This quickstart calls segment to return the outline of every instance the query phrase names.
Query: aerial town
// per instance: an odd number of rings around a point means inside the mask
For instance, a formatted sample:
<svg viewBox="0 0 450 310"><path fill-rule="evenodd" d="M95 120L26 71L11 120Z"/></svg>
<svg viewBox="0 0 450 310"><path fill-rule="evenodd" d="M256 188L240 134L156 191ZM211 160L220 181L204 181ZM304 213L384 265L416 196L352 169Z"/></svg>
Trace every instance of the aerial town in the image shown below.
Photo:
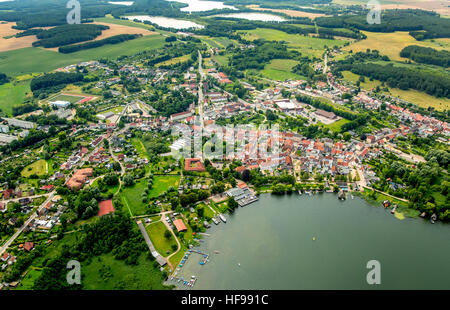
<svg viewBox="0 0 450 310"><path fill-rule="evenodd" d="M361 39L359 30L347 35L358 36L357 40L333 44L340 39L305 37L331 41L316 51L287 49L284 41L273 41L257 38L251 27L232 29L230 34L214 36L193 27L183 31L115 16L100 17L99 22L155 32L127 41L132 42L151 37L156 42L154 47L111 57L95 57L28 74L30 91L21 104L13 106L10 113L2 107L0 114L0 290L30 289L66 289L65 264L69 257L75 257L84 267L81 289L164 289L217 288L203 265L224 255L213 235L229 227L249 210L256 212L268 201L273 206L291 201L345 206L359 203L351 213L356 215L365 203L369 210L390 210L373 216L386 216L389 225L401 225L391 220L422 221L425 230L450 222L450 182L448 174L450 134L448 96L438 97L444 108L427 108L395 93L390 84L347 68L362 60L387 61L380 50L347 50ZM288 70L266 71L279 58L265 59L271 49L284 55L281 60L296 62ZM256 29L281 32L280 28L264 28L262 21L254 21ZM260 221L261 227L270 231L273 222ZM339 207L322 211L339 220L334 214ZM321 237L312 232L310 240L320 242ZM253 225L251 216L242 223ZM140 268L147 270L148 275L137 272ZM133 275L123 278L121 272ZM238 259L233 265L242 267Z"/></svg>

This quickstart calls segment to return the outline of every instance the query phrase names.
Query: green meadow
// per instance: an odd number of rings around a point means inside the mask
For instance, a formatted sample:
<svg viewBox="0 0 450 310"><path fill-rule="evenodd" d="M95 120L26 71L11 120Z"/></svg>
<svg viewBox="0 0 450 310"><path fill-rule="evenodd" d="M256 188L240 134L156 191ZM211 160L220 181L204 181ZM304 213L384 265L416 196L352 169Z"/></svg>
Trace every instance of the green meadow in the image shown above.
<svg viewBox="0 0 450 310"><path fill-rule="evenodd" d="M128 41L113 45L106 45L101 47L79 51L74 53L64 54L53 51L32 47L9 51L0 53L0 72L4 73L10 76L16 76L36 72L48 72L71 64L75 64L83 61L96 60L103 58L116 58L123 55L130 55L147 50L151 50L159 48L163 46L165 41L163 35L149 35L134 40Z"/></svg>
<svg viewBox="0 0 450 310"><path fill-rule="evenodd" d="M287 59L274 59L270 63L266 65L264 69L261 73L266 77L270 79L275 80L283 81L289 79L306 79L302 76L292 72L292 68L298 64L298 61Z"/></svg>
<svg viewBox="0 0 450 310"><path fill-rule="evenodd" d="M168 239L165 236L166 231L169 231L163 222L160 221L153 223L146 227L148 234L158 253L165 257L169 255L174 252L172 245L177 249L177 244L173 235Z"/></svg>
<svg viewBox="0 0 450 310"><path fill-rule="evenodd" d="M138 260L138 265L128 265L122 260L116 260L112 254L107 254L93 258L89 265L82 265L82 281L83 289L88 290L111 290L115 289L130 290L161 290L170 288L162 284L163 278L158 269L150 259L148 259L146 254L142 255Z"/></svg>
<svg viewBox="0 0 450 310"><path fill-rule="evenodd" d="M240 33L244 33L243 37L248 40L265 39L271 41L283 41L287 42L288 46L293 49L297 50L306 56L310 56L321 57L324 51L325 46L331 47L335 46L343 46L346 41L337 39L335 40L318 38L310 36L306 36L295 34L289 34L279 30L260 28L252 30L238 31Z"/></svg>
<svg viewBox="0 0 450 310"><path fill-rule="evenodd" d="M10 116L12 112L12 107L21 104L26 96L27 93L30 92L30 80L24 81L2 84L4 85L0 85L0 109L5 112Z"/></svg>

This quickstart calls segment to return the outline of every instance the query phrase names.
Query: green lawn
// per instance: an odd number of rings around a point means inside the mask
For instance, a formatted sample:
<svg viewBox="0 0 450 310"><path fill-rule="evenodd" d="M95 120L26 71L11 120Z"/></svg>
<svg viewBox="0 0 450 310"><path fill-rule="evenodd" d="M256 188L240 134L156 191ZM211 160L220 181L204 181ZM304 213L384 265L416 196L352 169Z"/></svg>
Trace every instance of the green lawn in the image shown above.
<svg viewBox="0 0 450 310"><path fill-rule="evenodd" d="M132 138L131 141L132 145L134 146L140 157L144 158L148 158L148 154L144 145L140 139L138 138Z"/></svg>
<svg viewBox="0 0 450 310"><path fill-rule="evenodd" d="M177 245L175 238L172 234L169 240L164 235L166 231L169 231L166 227L163 222L159 221L151 224L145 228L146 229L154 246L158 253L165 257L169 255L174 252L172 245L178 246Z"/></svg>
<svg viewBox="0 0 450 310"><path fill-rule="evenodd" d="M334 132L341 132L341 129L343 125L349 122L349 121L345 119L341 119L328 125L324 125L325 127L333 131Z"/></svg>
<svg viewBox="0 0 450 310"><path fill-rule="evenodd" d="M137 182L137 183L130 187L124 187L122 192L120 194L124 203L125 207L128 208L132 216L143 215L148 213L147 204L142 202L142 194L147 186L147 180L141 180Z"/></svg>
<svg viewBox="0 0 450 310"><path fill-rule="evenodd" d="M298 61L285 59L273 59L270 64L267 64L262 72L263 75L268 78L274 80L283 81L288 79L292 79L296 80L301 79L306 79L302 76L292 72L292 68L298 64Z"/></svg>
<svg viewBox="0 0 450 310"><path fill-rule="evenodd" d="M147 179L142 179L138 181L131 187L124 187L122 192L120 194L125 205L125 206L130 212L132 216L144 215L148 213L148 204L142 203L142 195L147 187ZM171 186L177 189L180 177L175 175L171 176L155 176L153 182L153 187L148 194L148 198L153 198L158 196L167 190Z"/></svg>
<svg viewBox="0 0 450 310"><path fill-rule="evenodd" d="M113 45L107 45L100 47L76 52L68 54L64 54L39 48L33 47L26 48L10 51L0 53L0 72L4 73L11 76L15 76L35 72L46 72L71 64L75 64L79 62L104 58L115 58L122 55L132 55L145 50L150 50L159 48L164 45L164 36L159 35L151 35Z"/></svg>
<svg viewBox="0 0 450 310"><path fill-rule="evenodd" d="M39 277L42 272L41 269L35 268L36 267L31 267L16 289L19 290L32 290L34 283L35 280Z"/></svg>
<svg viewBox="0 0 450 310"><path fill-rule="evenodd" d="M43 159L41 159L31 164L24 168L22 172L21 171L22 176L27 177L28 177L33 174L35 174L39 176L47 174L47 162Z"/></svg>
<svg viewBox="0 0 450 310"><path fill-rule="evenodd" d="M158 196L169 189L169 187L173 187L177 189L179 184L180 176L176 175L167 175L163 176L155 176L153 182L153 187L150 191L148 196L149 198L153 198Z"/></svg>
<svg viewBox="0 0 450 310"><path fill-rule="evenodd" d="M160 272L156 266L147 258L147 254L144 254L138 259L139 265L128 265L122 260L117 260L110 254L106 254L92 259L92 262L86 266L82 265L82 281L83 289L88 290L112 290L116 289L133 290L161 290L170 288L162 284L163 279Z"/></svg>
<svg viewBox="0 0 450 310"><path fill-rule="evenodd" d="M0 86L0 109L10 115L11 115L12 111L12 107L23 103L24 98L25 98L27 93L30 92L30 81L30 80L12 83L7 83ZM0 60L1 63L1 57Z"/></svg>

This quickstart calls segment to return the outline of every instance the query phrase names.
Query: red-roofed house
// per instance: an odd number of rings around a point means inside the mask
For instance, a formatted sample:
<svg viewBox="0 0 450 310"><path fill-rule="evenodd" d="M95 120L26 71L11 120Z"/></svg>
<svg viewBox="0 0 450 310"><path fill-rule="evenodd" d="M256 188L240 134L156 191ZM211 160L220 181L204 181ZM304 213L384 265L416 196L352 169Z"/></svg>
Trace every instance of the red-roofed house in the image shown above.
<svg viewBox="0 0 450 310"><path fill-rule="evenodd" d="M176 219L178 220L173 221L173 223L175 226L178 232L187 231L187 229L185 225L181 219Z"/></svg>

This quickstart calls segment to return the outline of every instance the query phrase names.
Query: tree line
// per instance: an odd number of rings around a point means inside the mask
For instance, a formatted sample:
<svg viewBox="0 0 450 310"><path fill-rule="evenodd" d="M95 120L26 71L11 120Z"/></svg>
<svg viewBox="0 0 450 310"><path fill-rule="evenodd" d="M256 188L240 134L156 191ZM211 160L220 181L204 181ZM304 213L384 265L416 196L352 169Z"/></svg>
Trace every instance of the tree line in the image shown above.
<svg viewBox="0 0 450 310"><path fill-rule="evenodd" d="M42 46L46 48L51 48L75 43L92 40L101 35L102 31L109 29L109 26L90 24L66 24L68 25L57 26L53 28L46 30L42 30L35 35L39 40L31 44L36 47L38 46Z"/></svg>
<svg viewBox="0 0 450 310"><path fill-rule="evenodd" d="M83 80L84 76L80 73L69 73L58 72L54 73L46 74L45 75L33 78L30 84L30 89L34 92L41 89L63 84L66 85L72 83L78 82Z"/></svg>
<svg viewBox="0 0 450 310"><path fill-rule="evenodd" d="M450 20L445 18L440 18L439 14L429 11L407 9L409 10L385 10L381 15L381 24L371 24L367 23L367 16L368 10L364 10L358 15L346 15L327 17L319 17L315 19L318 26L332 28L343 28L341 27L377 32L385 32L406 31L417 40L421 40L435 38L441 38L450 37Z"/></svg>
<svg viewBox="0 0 450 310"><path fill-rule="evenodd" d="M438 51L432 48L424 47L415 45L411 45L406 47L400 52L400 56L403 57L408 58L416 62L421 63L430 64L445 67L450 67L450 52L445 50Z"/></svg>
<svg viewBox="0 0 450 310"><path fill-rule="evenodd" d="M0 85L2 85L9 82L9 79L6 74L2 73L0 73Z"/></svg>
<svg viewBox="0 0 450 310"><path fill-rule="evenodd" d="M426 92L428 94L433 96L450 98L450 78L448 75L437 72L433 72L394 66L393 64L383 65L368 63L356 63L354 64L345 64L337 66L335 70L342 71L350 71L356 74L361 75L387 83L389 87L402 89L403 90L413 89Z"/></svg>
<svg viewBox="0 0 450 310"><path fill-rule="evenodd" d="M59 47L58 51L61 53L71 53L76 52L82 50L100 47L101 46L109 44L118 44L127 41L142 37L142 34L121 34L119 35L118 35L107 38L101 40L93 41L85 43L80 44L70 45Z"/></svg>

